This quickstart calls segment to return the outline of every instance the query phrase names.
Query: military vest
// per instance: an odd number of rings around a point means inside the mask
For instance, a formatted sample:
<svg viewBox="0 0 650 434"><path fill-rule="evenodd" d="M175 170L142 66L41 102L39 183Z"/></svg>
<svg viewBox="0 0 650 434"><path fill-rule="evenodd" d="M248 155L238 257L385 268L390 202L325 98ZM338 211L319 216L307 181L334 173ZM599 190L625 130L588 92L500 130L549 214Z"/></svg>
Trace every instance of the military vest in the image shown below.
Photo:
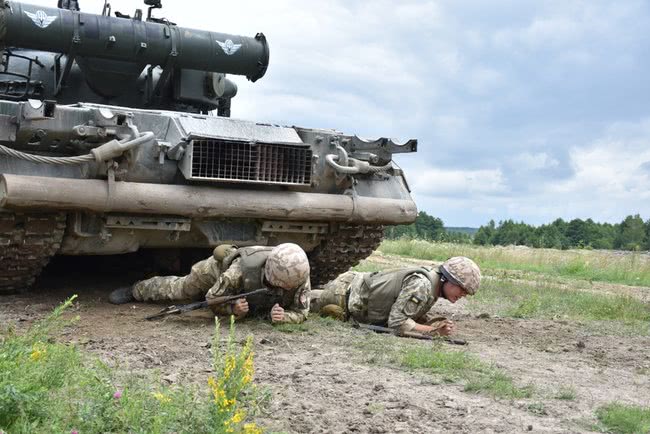
<svg viewBox="0 0 650 434"><path fill-rule="evenodd" d="M264 281L264 269L265 263L273 247L244 247L236 250L235 252L224 259L224 268L227 268L236 258L240 258L240 263L242 274L242 283L241 292L246 292L265 287L267 286ZM282 297L271 294L258 294L256 295L247 297L250 312L254 314L265 314L269 312L275 303L279 303L282 307Z"/></svg>
<svg viewBox="0 0 650 434"><path fill-rule="evenodd" d="M409 276L415 273L423 274L430 282L435 295L437 298L437 287L439 283L440 277L437 272L431 272L424 268L420 267L413 267L393 271L375 272L364 276L363 283L368 289L368 321L372 324L385 324L390 314L391 309L402 289L403 281Z"/></svg>

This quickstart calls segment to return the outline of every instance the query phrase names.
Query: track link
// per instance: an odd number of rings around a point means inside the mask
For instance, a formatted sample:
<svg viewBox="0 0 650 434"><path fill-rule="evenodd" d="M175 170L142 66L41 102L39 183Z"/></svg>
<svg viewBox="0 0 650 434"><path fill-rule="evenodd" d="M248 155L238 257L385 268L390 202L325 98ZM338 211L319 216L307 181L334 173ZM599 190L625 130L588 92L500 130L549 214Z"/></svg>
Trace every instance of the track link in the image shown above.
<svg viewBox="0 0 650 434"><path fill-rule="evenodd" d="M66 217L65 213L47 214L0 212L0 295L13 293L21 291L31 286L42 269L59 249L66 225Z"/></svg>
<svg viewBox="0 0 650 434"><path fill-rule="evenodd" d="M311 282L314 287L320 286L335 278L340 274L347 271L371 254L379 245L383 238L383 225L362 225L344 224L339 226L338 231L331 233L321 245L308 254L311 266Z"/></svg>

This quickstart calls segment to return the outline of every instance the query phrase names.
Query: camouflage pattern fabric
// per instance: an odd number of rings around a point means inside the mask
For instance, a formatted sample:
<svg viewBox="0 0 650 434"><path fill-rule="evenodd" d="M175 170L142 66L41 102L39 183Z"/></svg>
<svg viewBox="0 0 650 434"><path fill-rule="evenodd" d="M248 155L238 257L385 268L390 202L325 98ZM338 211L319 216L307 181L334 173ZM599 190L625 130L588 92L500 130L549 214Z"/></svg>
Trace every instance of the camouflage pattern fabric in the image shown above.
<svg viewBox="0 0 650 434"><path fill-rule="evenodd" d="M402 331L412 331L417 322L424 324L436 316L429 312L437 299L430 281L422 273L414 273L406 278L403 283L401 292L392 307L389 316L386 320L387 326L393 328L398 328ZM368 303L369 295L367 286L363 284L363 277L370 273L348 272L341 275L335 280L328 282L312 308L313 312L319 312L323 307L333 304L346 308L349 314L358 321L363 323L367 322ZM345 304L345 295L349 287L350 291L348 305Z"/></svg>
<svg viewBox="0 0 650 434"><path fill-rule="evenodd" d="M311 312L320 312L323 306L333 304L347 310L346 301L346 293L355 275L360 274L356 272L347 272L342 274L335 279L327 283L323 289L318 291L317 296L312 298Z"/></svg>
<svg viewBox="0 0 650 434"><path fill-rule="evenodd" d="M206 291L216 283L221 273L221 263L215 260L212 256L195 264L187 276L160 276L137 282L133 287L133 294L137 301L196 301L204 299Z"/></svg>
<svg viewBox="0 0 650 434"><path fill-rule="evenodd" d="M283 243L273 248L266 262L264 271L266 280L273 286L289 289L294 289L304 284L304 282L309 280L310 270L309 262L306 254L300 246L292 243Z"/></svg>
<svg viewBox="0 0 650 434"><path fill-rule="evenodd" d="M243 275L240 263L240 258L235 259L226 270L221 270L221 262L210 257L195 264L188 276L167 276L155 277L138 282L133 287L133 294L136 299L142 301L196 301L211 297L226 295L235 295L243 292ZM285 318L284 323L301 323L308 317L311 287L308 281L294 291L284 291L282 304L285 311ZM216 306L215 313L222 315L232 315L232 304Z"/></svg>
<svg viewBox="0 0 650 434"><path fill-rule="evenodd" d="M428 313L437 300L430 282L424 275L417 273L409 276L404 280L401 291L391 310L387 323L388 327L397 329L398 328L402 331L410 331L414 329L417 323L424 323L429 322Z"/></svg>
<svg viewBox="0 0 650 434"><path fill-rule="evenodd" d="M442 264L442 266L457 283L471 295L475 294L480 287L481 273L477 264L469 258L461 256L457 256L449 259Z"/></svg>
<svg viewBox="0 0 650 434"><path fill-rule="evenodd" d="M283 297L282 304L285 311L285 318L283 323L301 323L306 320L309 312L311 287L308 279L306 282L294 291L283 291ZM244 278L241 266L241 259L237 258L231 263L230 267L221 274L214 285L208 291L206 298L228 295L235 295L244 292L243 285ZM232 314L232 305L221 305L214 308L215 313L222 315L228 315Z"/></svg>

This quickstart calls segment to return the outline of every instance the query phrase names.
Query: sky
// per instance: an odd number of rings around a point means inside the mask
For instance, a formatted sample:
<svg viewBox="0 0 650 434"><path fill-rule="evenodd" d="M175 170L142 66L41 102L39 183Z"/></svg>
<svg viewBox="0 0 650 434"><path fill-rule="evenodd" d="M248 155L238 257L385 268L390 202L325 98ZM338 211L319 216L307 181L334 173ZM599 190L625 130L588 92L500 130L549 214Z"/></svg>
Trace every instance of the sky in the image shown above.
<svg viewBox="0 0 650 434"><path fill-rule="evenodd" d="M614 223L633 213L650 219L650 1L644 0L599 1L539 0L355 1L240 0L231 2L195 0L163 1L163 10L155 12L182 26L250 36L262 31L268 37L271 53L268 74L254 84L235 76L240 91L233 101L232 117L313 128L332 128L366 137L418 138L418 154L401 154L394 158L404 170L419 209L442 219L447 226L479 226L489 221L510 219L535 224L578 218ZM113 0L113 9L127 14L144 4L130 0ZM79 0L83 11L100 13L102 0ZM32 4L55 6L57 0L30 0Z"/></svg>

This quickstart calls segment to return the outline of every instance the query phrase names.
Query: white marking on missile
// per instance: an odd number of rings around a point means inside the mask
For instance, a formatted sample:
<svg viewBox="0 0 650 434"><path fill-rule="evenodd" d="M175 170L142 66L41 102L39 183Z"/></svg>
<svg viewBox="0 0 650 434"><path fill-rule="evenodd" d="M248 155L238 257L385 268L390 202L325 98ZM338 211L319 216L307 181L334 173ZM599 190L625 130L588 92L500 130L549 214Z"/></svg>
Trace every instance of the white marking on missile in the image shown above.
<svg viewBox="0 0 650 434"><path fill-rule="evenodd" d="M218 43L223 50L226 55L231 55L237 52L240 48L242 44L234 44L232 40L228 39L226 41L222 42L217 40L216 42Z"/></svg>
<svg viewBox="0 0 650 434"><path fill-rule="evenodd" d="M56 21L57 16L48 16L43 10L39 10L35 13L31 13L27 11L24 11L27 16L33 21L35 25L41 28L45 28L49 26L55 19Z"/></svg>

